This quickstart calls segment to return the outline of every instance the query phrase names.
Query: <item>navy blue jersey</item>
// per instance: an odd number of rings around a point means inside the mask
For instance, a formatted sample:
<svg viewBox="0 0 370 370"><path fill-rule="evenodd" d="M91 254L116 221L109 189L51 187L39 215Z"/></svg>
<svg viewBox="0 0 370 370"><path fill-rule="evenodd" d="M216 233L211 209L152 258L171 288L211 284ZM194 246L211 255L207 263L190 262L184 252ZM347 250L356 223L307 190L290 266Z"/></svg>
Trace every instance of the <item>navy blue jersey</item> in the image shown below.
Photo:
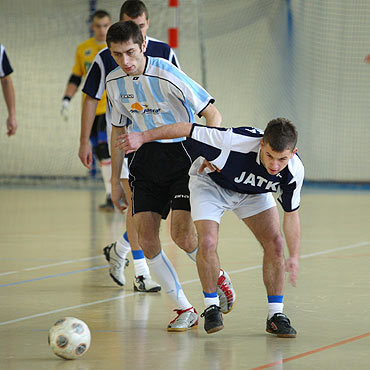
<svg viewBox="0 0 370 370"><path fill-rule="evenodd" d="M105 48L97 54L89 71L86 77L82 91L91 97L100 100L105 89L105 84L106 76L118 66L111 55L109 49ZM175 54L169 45L153 38L146 37L147 45L145 56L160 57L166 59L179 68L179 64Z"/></svg>
<svg viewBox="0 0 370 370"><path fill-rule="evenodd" d="M251 127L225 128L211 127L193 124L190 136L186 145L193 159L202 156L222 171L208 173L213 181L224 188L245 194L256 194L274 192L278 193L278 200L286 212L290 212L299 208L300 200L300 193L303 182L304 174L304 165L296 153L290 160L287 166L279 173L271 176L260 161L260 143L264 131Z"/></svg>
<svg viewBox="0 0 370 370"><path fill-rule="evenodd" d="M0 78L1 78L5 77L13 72L13 70L11 66L8 58L6 52L5 48L1 43L0 46Z"/></svg>

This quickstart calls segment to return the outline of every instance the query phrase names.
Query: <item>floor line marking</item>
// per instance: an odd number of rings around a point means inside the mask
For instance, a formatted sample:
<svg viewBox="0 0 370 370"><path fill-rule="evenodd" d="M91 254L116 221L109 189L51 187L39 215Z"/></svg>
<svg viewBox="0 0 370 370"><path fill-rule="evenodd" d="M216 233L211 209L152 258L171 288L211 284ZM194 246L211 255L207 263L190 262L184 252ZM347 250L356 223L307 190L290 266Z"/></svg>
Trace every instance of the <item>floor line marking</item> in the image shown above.
<svg viewBox="0 0 370 370"><path fill-rule="evenodd" d="M309 351L293 356L274 362L264 365L250 369L251 370L261 370L270 368L291 361L305 357L314 354L333 348L342 345L370 336L370 332L347 339L331 344Z"/></svg>
<svg viewBox="0 0 370 370"><path fill-rule="evenodd" d="M101 303L110 302L108 301L124 298L127 296L132 296L139 293L134 293L127 295L123 295L109 299L95 301L84 304L59 309L29 316L23 317L17 319L0 322L0 326L30 319L42 316L45 316L54 313L72 309L77 308L85 307ZM325 251L313 253L306 255L300 257L305 258L314 257L318 255L332 253L338 250L354 248L370 244L370 242L361 242L348 246L340 247L336 249L332 249ZM261 265L257 265L242 269L236 270L229 272L230 274L234 274L247 271L254 270L261 267ZM182 285L187 285L195 282L199 282L199 279L194 279L181 282ZM71 273L91 270L89 269L79 270ZM94 269L102 268L102 266L99 266ZM42 278L38 279L42 281ZM48 278L47 276L43 278Z"/></svg>

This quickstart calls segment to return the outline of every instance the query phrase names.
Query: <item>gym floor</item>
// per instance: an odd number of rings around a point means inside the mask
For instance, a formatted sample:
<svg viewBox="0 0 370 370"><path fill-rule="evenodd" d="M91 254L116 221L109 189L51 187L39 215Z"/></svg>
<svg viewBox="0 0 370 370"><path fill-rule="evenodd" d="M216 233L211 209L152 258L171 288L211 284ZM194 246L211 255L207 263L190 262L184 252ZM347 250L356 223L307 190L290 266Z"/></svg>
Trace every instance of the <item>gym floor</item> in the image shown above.
<svg viewBox="0 0 370 370"><path fill-rule="evenodd" d="M225 214L220 227L219 253L222 266L231 276L238 297L234 310L224 317L224 330L210 335L203 330L203 319L199 319L199 328L183 333L167 333L166 326L176 316L173 305L164 292L147 294L134 292L132 285L133 275L132 262L126 270L127 285L122 289L109 278L107 264L102 254L102 248L119 237L124 228L124 215L98 212L98 204L103 201L103 192L92 190L61 190L2 187L0 191L0 246L2 251L0 261L0 369L8 370L75 369L81 370L104 369L166 370L179 369L223 369L356 370L369 369L370 327L370 272L370 199L369 192L322 189L304 189L301 206L302 240L300 271L297 288L286 284L285 311L299 335L294 339L277 338L265 332L267 301L261 273L262 250L249 230L231 213ZM56 320L65 316L74 316L86 322L91 330L92 338L90 350L81 359L70 361L62 360L53 354L47 344L48 330ZM176 268L188 299L201 314L204 308L201 288L195 264L170 240L167 222L163 222L161 233L163 247Z"/></svg>

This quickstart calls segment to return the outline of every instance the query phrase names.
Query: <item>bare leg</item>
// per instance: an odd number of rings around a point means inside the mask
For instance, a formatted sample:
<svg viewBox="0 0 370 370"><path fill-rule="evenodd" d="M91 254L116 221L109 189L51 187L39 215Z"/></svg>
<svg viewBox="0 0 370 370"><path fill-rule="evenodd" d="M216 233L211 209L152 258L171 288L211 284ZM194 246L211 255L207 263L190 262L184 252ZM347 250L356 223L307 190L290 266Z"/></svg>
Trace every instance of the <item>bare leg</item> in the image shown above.
<svg viewBox="0 0 370 370"><path fill-rule="evenodd" d="M191 218L190 212L182 210L172 210L171 215L171 237L176 244L177 245L186 252L189 253L193 252L197 247L198 241L196 236L193 222Z"/></svg>
<svg viewBox="0 0 370 370"><path fill-rule="evenodd" d="M220 264L217 249L219 225L217 222L209 220L202 220L194 222L198 233L199 249L197 255L197 267L202 286L204 292L211 293L215 292L217 290L217 286L220 270Z"/></svg>
<svg viewBox="0 0 370 370"><path fill-rule="evenodd" d="M280 222L278 212L276 207L273 207L257 215L243 219L243 220L253 233L264 249L263 266L263 279L268 295L283 295L285 276L285 264L283 246L283 238L280 229Z"/></svg>

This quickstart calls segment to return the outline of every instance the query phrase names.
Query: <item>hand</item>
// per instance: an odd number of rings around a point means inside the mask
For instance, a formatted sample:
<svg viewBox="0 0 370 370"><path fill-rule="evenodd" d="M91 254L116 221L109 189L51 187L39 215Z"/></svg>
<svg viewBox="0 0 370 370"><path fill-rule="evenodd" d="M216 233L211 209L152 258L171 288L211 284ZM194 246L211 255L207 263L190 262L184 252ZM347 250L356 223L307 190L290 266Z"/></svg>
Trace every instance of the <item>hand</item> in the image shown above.
<svg viewBox="0 0 370 370"><path fill-rule="evenodd" d="M298 257L290 257L286 262L286 271L290 274L289 279L290 283L295 287L296 287L297 277L298 277L299 265Z"/></svg>
<svg viewBox="0 0 370 370"><path fill-rule="evenodd" d="M89 143L85 143L87 144L80 144L79 151L78 155L81 161L84 166L91 170L92 168L93 159L92 154L92 149Z"/></svg>
<svg viewBox="0 0 370 370"><path fill-rule="evenodd" d="M16 118L14 117L9 116L7 120L7 134L9 137L15 134L17 129L17 125Z"/></svg>
<svg viewBox="0 0 370 370"><path fill-rule="evenodd" d="M67 121L68 121L69 117L69 112L68 107L70 102L71 101L67 99L63 99L61 111L61 114L64 120Z"/></svg>
<svg viewBox="0 0 370 370"><path fill-rule="evenodd" d="M215 171L220 172L220 169L219 169L214 165L210 163L210 162L205 159L204 158L203 162L198 171L198 174L201 174L205 168L207 168L211 171L209 172L213 172Z"/></svg>
<svg viewBox="0 0 370 370"><path fill-rule="evenodd" d="M115 147L125 151L126 154L133 152L137 150L144 144L143 133L139 132L134 132L132 133L126 133L117 137Z"/></svg>
<svg viewBox="0 0 370 370"><path fill-rule="evenodd" d="M114 205L122 214L127 207L127 202L125 194L123 189L120 183L119 182L115 182L113 181L111 185L112 185L112 189L111 198Z"/></svg>

